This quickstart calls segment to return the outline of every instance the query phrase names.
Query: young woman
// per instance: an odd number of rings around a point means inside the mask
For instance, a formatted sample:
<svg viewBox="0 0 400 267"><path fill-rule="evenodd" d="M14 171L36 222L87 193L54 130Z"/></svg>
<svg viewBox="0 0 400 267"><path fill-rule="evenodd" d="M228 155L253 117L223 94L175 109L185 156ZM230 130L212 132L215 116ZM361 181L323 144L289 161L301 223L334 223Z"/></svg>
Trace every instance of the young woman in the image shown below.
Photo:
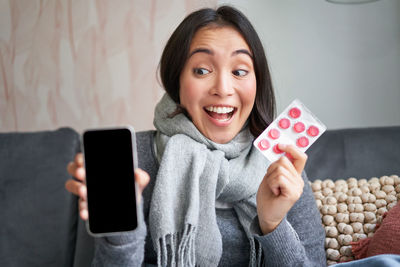
<svg viewBox="0 0 400 267"><path fill-rule="evenodd" d="M223 6L216 9L202 9L187 16L171 36L164 50L160 64L160 74L166 93L155 109L154 125L157 130L137 133L139 167L134 174L142 194L143 214L144 221L134 233L104 238L97 238L94 265L115 266L140 266L144 263L162 266L326 266L324 247L325 235L314 199L304 171L307 156L294 146L280 144L279 149L291 155L290 159L285 156L270 164L252 145L252 141L272 122L275 115L275 100L265 54L257 33L244 15L233 7ZM88 217L86 198L85 176L82 154L78 154L68 167L68 172L82 182L70 179L66 184L66 189L80 197L80 215L85 221Z"/></svg>

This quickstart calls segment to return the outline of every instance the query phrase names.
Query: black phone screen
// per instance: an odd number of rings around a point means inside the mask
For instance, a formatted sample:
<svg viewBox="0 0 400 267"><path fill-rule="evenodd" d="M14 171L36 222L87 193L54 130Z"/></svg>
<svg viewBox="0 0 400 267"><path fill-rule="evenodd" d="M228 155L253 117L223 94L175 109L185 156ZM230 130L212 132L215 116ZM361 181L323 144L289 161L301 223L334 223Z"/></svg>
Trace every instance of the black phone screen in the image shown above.
<svg viewBox="0 0 400 267"><path fill-rule="evenodd" d="M133 132L129 129L121 129L93 130L86 131L83 135L83 140L86 174L87 195L89 218L89 229L91 233L96 234L120 232L134 230L137 226L137 217L135 188L134 175L134 149L136 148L134 143Z"/></svg>

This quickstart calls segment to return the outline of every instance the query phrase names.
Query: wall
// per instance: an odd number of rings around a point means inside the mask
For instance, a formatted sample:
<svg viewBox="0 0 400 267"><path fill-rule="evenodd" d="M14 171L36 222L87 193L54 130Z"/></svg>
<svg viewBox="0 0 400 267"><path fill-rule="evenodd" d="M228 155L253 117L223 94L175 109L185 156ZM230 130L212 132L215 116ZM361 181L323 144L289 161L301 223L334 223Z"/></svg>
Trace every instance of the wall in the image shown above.
<svg viewBox="0 0 400 267"><path fill-rule="evenodd" d="M116 1L100 0L83 1L77 0L0 0L0 131L32 131L69 126L79 131L86 128L130 124L139 130L152 128L153 108L163 92L156 78L157 65L163 48L167 39L186 14L200 7L216 5L216 0L176 0L172 1L148 0L120 0Z"/></svg>
<svg viewBox="0 0 400 267"><path fill-rule="evenodd" d="M163 92L156 78L156 70L163 46L174 29L187 13L202 6L215 6L218 0L187 0L159 1L121 0L117 1L95 0L88 1L70 0L0 0L0 131L31 131L70 126L80 131L85 128L126 124L130 124L139 130L152 128L153 108ZM400 0L384 0L362 5L335 5L322 0L235 0L223 1L219 0L219 4L226 2L234 5L243 11L252 21L260 35L265 46L276 90L279 112L295 98L299 98L331 129L337 128L400 125Z"/></svg>
<svg viewBox="0 0 400 267"><path fill-rule="evenodd" d="M303 102L331 129L338 128L400 125L400 0L382 0L368 4L354 5L342 5L329 3L324 0L254 0L250 1L240 0L218 1L231 4L242 10L251 20L263 41L269 62L277 95L278 111L283 110L293 99L298 98Z"/></svg>

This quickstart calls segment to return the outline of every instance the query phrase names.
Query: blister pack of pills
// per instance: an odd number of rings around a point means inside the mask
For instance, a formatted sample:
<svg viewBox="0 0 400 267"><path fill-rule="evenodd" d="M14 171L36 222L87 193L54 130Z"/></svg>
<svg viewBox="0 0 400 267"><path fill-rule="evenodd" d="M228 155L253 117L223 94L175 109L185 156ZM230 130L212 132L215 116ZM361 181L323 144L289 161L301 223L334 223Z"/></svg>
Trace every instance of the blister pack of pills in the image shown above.
<svg viewBox="0 0 400 267"><path fill-rule="evenodd" d="M326 126L299 101L296 99L262 132L253 143L253 144L258 150L272 162L273 162L286 154L278 148L278 143L288 144L292 144L298 147L301 151L305 152L326 130Z"/></svg>

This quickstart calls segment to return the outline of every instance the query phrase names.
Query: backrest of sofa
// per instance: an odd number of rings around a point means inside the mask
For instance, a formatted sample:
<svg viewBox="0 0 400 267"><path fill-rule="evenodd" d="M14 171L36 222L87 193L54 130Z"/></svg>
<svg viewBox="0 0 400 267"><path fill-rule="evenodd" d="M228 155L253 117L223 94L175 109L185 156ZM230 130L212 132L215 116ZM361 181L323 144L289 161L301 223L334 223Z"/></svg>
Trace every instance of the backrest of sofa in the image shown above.
<svg viewBox="0 0 400 267"><path fill-rule="evenodd" d="M80 139L78 133L69 128L63 128L53 131L46 131L27 133L0 133L0 140L0 266L72 266L74 258L78 217L77 208L77 199L65 190L65 183L70 177L66 170L67 163L73 159L75 155L80 149Z"/></svg>
<svg viewBox="0 0 400 267"><path fill-rule="evenodd" d="M400 126L395 126L391 127L359 128L352 129L330 130L326 131L310 148L306 153L309 155L305 170L311 181L318 179L324 180L328 178L333 180L344 179L351 177L368 179L372 177L378 177L395 174L400 176Z"/></svg>

